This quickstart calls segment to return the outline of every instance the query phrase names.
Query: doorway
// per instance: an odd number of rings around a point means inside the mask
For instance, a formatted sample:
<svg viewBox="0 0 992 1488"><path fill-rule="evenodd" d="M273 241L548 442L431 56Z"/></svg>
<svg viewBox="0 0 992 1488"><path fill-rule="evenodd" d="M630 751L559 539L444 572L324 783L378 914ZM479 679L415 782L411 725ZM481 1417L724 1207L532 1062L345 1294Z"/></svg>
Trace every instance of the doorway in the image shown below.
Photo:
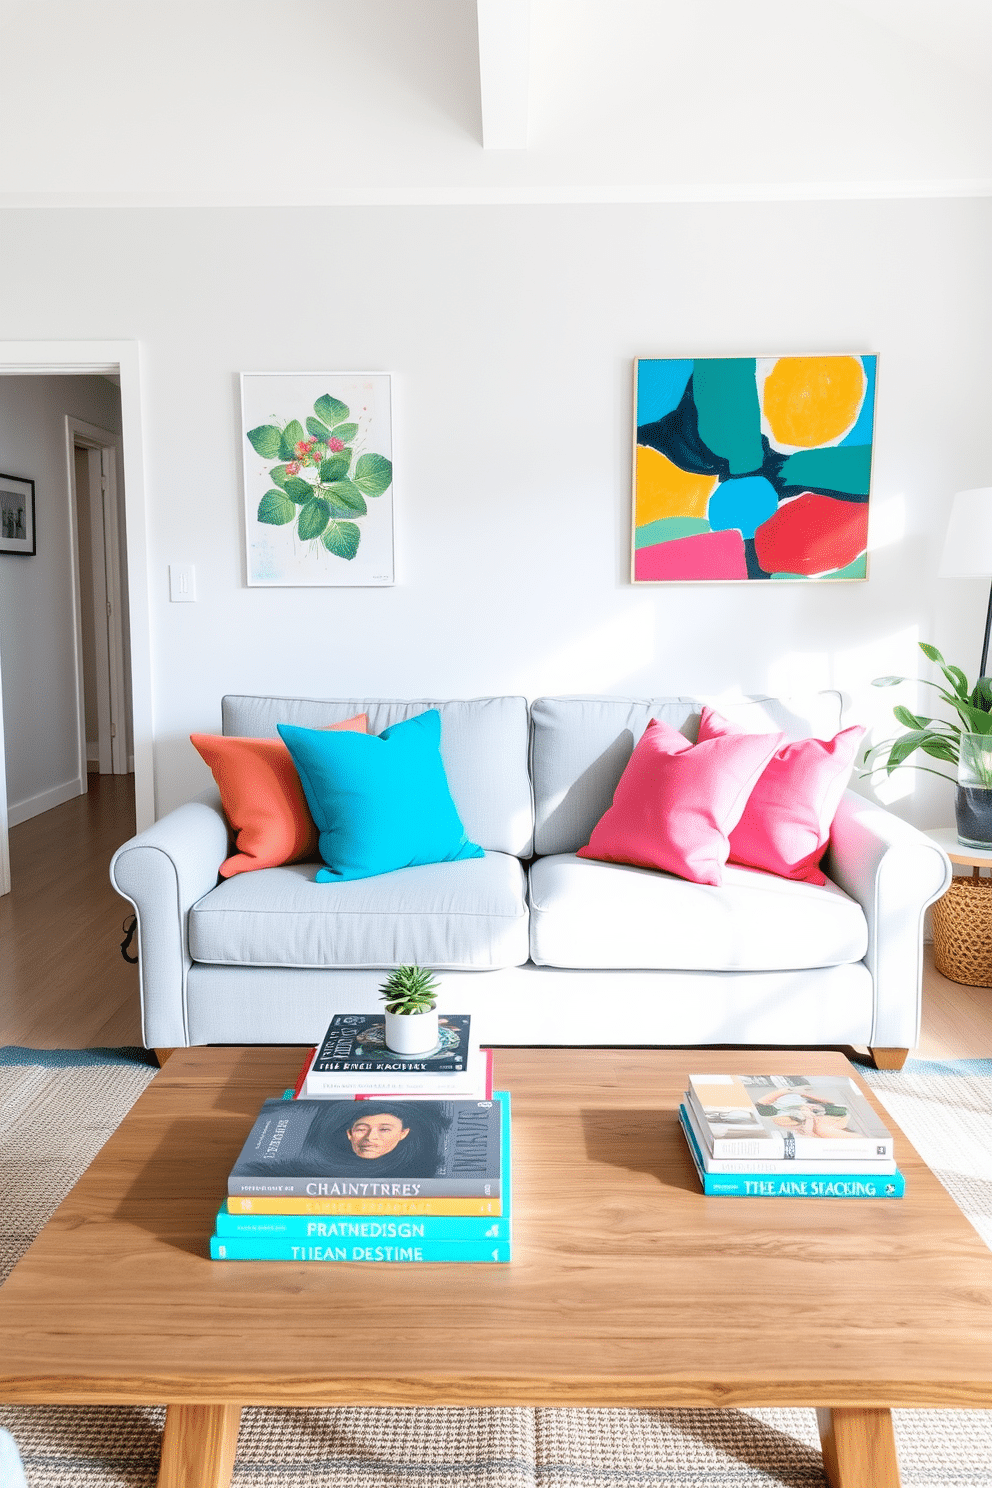
<svg viewBox="0 0 992 1488"><path fill-rule="evenodd" d="M130 692L126 651L127 598L120 557L126 550L126 533L122 527L118 487L118 439L114 433L66 416L67 465L71 507L76 516L78 605L77 666L77 697L80 703L78 724L85 770L103 775L130 773Z"/></svg>
<svg viewBox="0 0 992 1488"><path fill-rule="evenodd" d="M120 380L122 437L113 452L111 472L100 453L107 430L65 430L70 478L74 483L76 441L81 435L89 472L89 451L96 449L100 463L101 504L108 475L114 475L118 498L123 495L118 532L126 532L126 542L117 541L123 604L117 611L121 631L115 643L108 626L108 695L116 669L116 689L120 699L130 690L131 719L118 746L117 765L110 750L111 771L133 765L136 830L142 830L155 820L146 511L145 506L138 347L132 342L0 342L0 376L102 375ZM0 894L10 889L7 797L4 756L9 750L0 715ZM84 715L80 733L81 788L86 788L87 732ZM83 711L82 659L77 650L80 702L79 713ZM2 698L4 636L0 631L0 703ZM81 602L77 583L74 598L78 625ZM103 520L104 564L109 521ZM70 510L70 526L74 524L75 507ZM72 531L73 555L78 533Z"/></svg>

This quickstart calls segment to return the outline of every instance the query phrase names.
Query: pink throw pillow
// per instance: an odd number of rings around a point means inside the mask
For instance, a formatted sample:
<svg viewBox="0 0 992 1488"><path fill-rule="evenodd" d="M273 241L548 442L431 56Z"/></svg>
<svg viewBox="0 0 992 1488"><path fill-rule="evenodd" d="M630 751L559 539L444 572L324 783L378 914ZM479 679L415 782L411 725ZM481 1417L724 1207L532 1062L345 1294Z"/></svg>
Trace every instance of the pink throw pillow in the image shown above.
<svg viewBox="0 0 992 1488"><path fill-rule="evenodd" d="M636 746L616 790L612 804L593 830L588 846L579 850L578 856L659 869L699 883L720 885L729 850L729 834L739 819L755 783L785 736L732 734L693 746L682 734L661 720L651 720Z"/></svg>
<svg viewBox="0 0 992 1488"><path fill-rule="evenodd" d="M731 831L729 860L787 878L822 885L827 881L818 865L828 846L831 826L850 775L864 728L852 725L828 741L812 738L786 744L776 750L753 790L736 827ZM731 723L714 710L703 707L699 730L699 741L742 736Z"/></svg>

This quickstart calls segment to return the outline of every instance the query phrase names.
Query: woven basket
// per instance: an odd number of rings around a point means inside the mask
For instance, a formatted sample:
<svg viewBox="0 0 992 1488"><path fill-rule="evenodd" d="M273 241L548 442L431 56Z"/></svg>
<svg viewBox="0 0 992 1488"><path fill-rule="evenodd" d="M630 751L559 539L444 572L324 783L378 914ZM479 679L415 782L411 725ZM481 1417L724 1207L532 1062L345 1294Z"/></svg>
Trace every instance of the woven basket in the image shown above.
<svg viewBox="0 0 992 1488"><path fill-rule="evenodd" d="M973 877L956 876L948 890L932 907L932 934L936 969L947 978L966 985L992 987L992 878L980 878L976 869Z"/></svg>

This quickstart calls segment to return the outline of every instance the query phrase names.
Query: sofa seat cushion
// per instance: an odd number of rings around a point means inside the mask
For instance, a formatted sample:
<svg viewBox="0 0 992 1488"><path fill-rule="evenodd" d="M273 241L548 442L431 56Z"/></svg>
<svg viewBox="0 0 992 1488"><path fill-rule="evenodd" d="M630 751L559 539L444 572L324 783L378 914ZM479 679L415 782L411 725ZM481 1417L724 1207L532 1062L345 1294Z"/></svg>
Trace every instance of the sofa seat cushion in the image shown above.
<svg viewBox="0 0 992 1488"><path fill-rule="evenodd" d="M663 872L559 854L535 860L530 872L531 954L535 964L570 968L726 971L768 971L827 967L860 960L867 950L868 928L861 906L828 880L822 887L728 864L721 887L693 883Z"/></svg>
<svg viewBox="0 0 992 1488"><path fill-rule="evenodd" d="M194 961L219 965L315 968L376 968L415 963L438 969L494 969L523 964L528 958L528 920L522 864L513 856L489 851L481 858L405 868L366 879L317 884L318 863L296 864L239 875L216 886L193 906L189 915L189 948Z"/></svg>

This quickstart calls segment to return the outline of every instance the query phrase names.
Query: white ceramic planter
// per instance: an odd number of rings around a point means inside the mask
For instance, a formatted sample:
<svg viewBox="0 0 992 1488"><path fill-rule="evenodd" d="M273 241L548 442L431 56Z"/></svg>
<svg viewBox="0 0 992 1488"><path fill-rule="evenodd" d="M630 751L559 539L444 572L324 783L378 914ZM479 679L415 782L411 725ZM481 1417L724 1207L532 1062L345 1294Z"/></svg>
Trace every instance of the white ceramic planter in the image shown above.
<svg viewBox="0 0 992 1488"><path fill-rule="evenodd" d="M438 1044L438 1013L436 1009L414 1014L393 1014L387 1010L385 1014L385 1037L387 1047L395 1053L406 1055L422 1054L432 1051Z"/></svg>

